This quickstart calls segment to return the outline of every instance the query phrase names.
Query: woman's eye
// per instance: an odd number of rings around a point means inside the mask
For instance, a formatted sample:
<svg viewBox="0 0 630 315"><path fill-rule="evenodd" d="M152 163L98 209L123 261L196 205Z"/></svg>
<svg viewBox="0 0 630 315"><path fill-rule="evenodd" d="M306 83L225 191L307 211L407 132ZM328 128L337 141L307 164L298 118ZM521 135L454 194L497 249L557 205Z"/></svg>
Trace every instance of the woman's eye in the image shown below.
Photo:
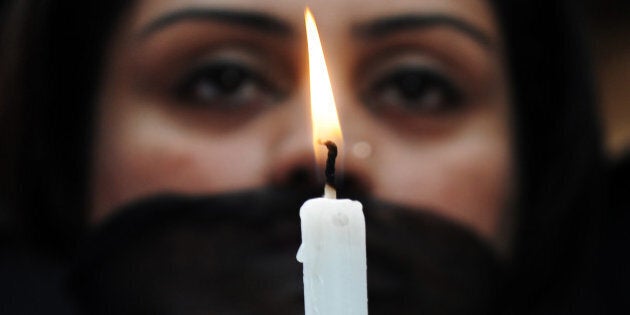
<svg viewBox="0 0 630 315"><path fill-rule="evenodd" d="M425 113L439 113L446 112L458 108L461 103L462 96L459 90L447 78L433 70L422 68L401 68L389 72L373 82L364 93L365 101L369 106L378 111L384 110L389 111L401 111L420 114Z"/></svg>
<svg viewBox="0 0 630 315"><path fill-rule="evenodd" d="M267 105L277 99L280 93L272 84L259 73L247 66L236 63L223 62L200 66L193 70L183 81L177 89L178 98L188 103L201 106L207 106L215 109L232 110L241 109L247 107Z"/></svg>

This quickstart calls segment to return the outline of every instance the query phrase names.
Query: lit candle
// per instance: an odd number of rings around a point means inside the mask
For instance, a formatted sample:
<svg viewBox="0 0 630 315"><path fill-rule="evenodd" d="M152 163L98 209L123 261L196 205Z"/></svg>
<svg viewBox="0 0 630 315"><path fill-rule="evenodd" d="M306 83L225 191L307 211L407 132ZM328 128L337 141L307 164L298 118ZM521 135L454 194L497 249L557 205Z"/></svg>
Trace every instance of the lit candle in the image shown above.
<svg viewBox="0 0 630 315"><path fill-rule="evenodd" d="M323 198L317 198L306 201L300 209L302 242L296 258L303 264L305 315L367 315L367 274L365 236L365 222L361 202L345 199L337 200L334 182L334 166L338 144L341 149L342 136L324 56L315 22L308 7L305 11L305 19L308 41L311 102L311 110L313 126L313 141L317 162L324 161L324 150L328 149L326 164L326 181Z"/></svg>

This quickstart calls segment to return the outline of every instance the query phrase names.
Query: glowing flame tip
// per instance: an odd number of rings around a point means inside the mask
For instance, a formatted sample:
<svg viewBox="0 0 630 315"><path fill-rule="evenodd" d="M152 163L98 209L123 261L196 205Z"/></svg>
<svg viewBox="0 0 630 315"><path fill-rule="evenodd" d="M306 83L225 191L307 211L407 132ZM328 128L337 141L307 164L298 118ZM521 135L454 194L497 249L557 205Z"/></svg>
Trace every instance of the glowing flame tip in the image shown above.
<svg viewBox="0 0 630 315"><path fill-rule="evenodd" d="M305 22L307 37L309 60L310 88L311 102L311 111L313 134L313 143L317 161L323 161L324 157L321 142L330 141L335 142L340 149L342 145L342 135L329 76L318 31L315 20L309 8L305 7Z"/></svg>

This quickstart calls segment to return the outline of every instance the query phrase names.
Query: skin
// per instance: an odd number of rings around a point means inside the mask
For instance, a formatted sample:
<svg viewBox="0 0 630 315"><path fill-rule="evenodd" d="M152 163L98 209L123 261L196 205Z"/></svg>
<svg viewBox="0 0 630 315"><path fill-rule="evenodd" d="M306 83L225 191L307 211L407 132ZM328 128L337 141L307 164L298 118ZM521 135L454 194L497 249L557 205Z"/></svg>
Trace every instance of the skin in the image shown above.
<svg viewBox="0 0 630 315"><path fill-rule="evenodd" d="M304 6L308 4L315 15L323 44L344 136L338 171L357 179L368 192L381 199L430 211L464 225L496 245L501 237L513 180L509 109L509 92L502 56L500 35L489 5L482 0L361 1L357 0L287 1L264 2L243 0L215 1L191 0L142 0L133 5L123 17L110 42L98 102L98 120L92 178L92 222L98 222L126 202L160 192L180 192L194 194L211 194L287 183L298 169L313 169L314 161L309 111L307 55L303 16ZM252 104L229 109L220 100L178 97L174 90L199 63L222 58L246 63L265 75L284 95L275 99L258 87ZM413 110L394 102L392 106L381 106L386 93L373 87L376 82L397 65L427 67L447 79L463 95L457 107L439 106L433 110ZM268 34L240 25L209 19L185 19L146 33L147 27L162 16L187 8L218 9L264 13L290 26L289 35ZM421 15L439 14L463 21L483 34L488 41L485 45L459 29L446 25L399 30L380 37L359 36L357 29L378 19L410 13ZM376 107L369 106L370 95L376 95Z"/></svg>

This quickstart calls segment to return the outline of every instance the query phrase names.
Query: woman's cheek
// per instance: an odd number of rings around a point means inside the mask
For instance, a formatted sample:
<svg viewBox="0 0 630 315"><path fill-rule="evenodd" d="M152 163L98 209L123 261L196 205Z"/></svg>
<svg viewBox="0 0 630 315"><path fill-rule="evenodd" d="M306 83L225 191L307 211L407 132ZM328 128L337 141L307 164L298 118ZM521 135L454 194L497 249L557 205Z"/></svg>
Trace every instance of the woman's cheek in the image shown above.
<svg viewBox="0 0 630 315"><path fill-rule="evenodd" d="M93 208L92 220L97 221L119 206L135 199L162 192L173 192L193 194L219 193L232 190L252 188L264 184L264 137L254 130L243 130L238 133L214 136L203 131L180 126L169 113L161 113L149 106L137 106L128 106L118 115L104 115L96 148L96 162L94 167ZM106 128L115 124L115 128ZM258 137L249 134L256 133ZM112 130L111 134L105 131Z"/></svg>
<svg viewBox="0 0 630 315"><path fill-rule="evenodd" d="M413 144L391 141L382 143L377 158L374 180L374 194L386 200L411 206L440 215L465 225L488 239L493 239L498 232L501 216L510 192L511 175L509 146L505 138L507 134L499 133L482 135L466 134L446 141L424 142Z"/></svg>

